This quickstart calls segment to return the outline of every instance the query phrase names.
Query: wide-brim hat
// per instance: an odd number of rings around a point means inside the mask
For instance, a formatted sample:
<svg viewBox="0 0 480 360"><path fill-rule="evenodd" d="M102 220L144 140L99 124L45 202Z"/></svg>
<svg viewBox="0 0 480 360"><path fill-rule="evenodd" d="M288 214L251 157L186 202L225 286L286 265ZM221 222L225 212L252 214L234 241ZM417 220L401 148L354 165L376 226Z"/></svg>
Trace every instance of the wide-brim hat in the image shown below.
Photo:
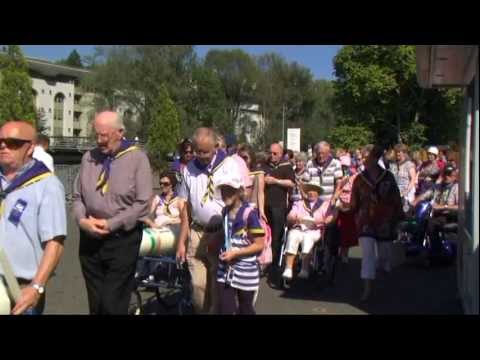
<svg viewBox="0 0 480 360"><path fill-rule="evenodd" d="M309 181L310 182L303 183L302 187L305 192L311 191L315 191L319 193L320 196L323 192L323 189L320 184L320 181L316 178L314 178Z"/></svg>

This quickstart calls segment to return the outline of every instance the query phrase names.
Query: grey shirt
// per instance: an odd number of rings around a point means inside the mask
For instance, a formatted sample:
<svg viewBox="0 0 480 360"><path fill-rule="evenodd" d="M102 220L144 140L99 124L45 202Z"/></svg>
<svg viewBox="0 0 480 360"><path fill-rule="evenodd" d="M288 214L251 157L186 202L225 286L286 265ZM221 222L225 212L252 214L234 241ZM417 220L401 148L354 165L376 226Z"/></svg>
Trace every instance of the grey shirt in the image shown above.
<svg viewBox="0 0 480 360"><path fill-rule="evenodd" d="M131 151L116 159L111 163L110 174L108 181L108 191L103 195L95 187L102 168L102 154L96 149L86 152L82 159L80 170L74 185L74 199L73 210L77 223L83 218L90 216L106 220L111 231L123 230L128 231L134 228L139 221L147 217L149 212L149 201L152 196L152 174L148 158L145 153L139 150Z"/></svg>

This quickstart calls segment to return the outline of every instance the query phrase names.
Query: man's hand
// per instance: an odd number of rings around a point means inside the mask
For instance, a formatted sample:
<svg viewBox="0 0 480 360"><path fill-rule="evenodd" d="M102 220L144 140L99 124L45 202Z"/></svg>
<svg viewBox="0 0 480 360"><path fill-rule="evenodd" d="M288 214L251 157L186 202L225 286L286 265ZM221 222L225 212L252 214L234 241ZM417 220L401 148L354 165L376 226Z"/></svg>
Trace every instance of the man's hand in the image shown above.
<svg viewBox="0 0 480 360"><path fill-rule="evenodd" d="M80 228L85 231L98 236L102 236L106 235L110 233L106 220L102 219L96 219L90 216L87 218L81 219L79 223Z"/></svg>
<svg viewBox="0 0 480 360"><path fill-rule="evenodd" d="M278 180L275 178L271 176L266 176L265 179L264 178L266 184L270 185L274 184L278 184Z"/></svg>
<svg viewBox="0 0 480 360"><path fill-rule="evenodd" d="M36 306L40 298L40 295L37 290L30 286L22 288L20 297L16 303L12 311L12 315L19 315L23 313L30 308Z"/></svg>

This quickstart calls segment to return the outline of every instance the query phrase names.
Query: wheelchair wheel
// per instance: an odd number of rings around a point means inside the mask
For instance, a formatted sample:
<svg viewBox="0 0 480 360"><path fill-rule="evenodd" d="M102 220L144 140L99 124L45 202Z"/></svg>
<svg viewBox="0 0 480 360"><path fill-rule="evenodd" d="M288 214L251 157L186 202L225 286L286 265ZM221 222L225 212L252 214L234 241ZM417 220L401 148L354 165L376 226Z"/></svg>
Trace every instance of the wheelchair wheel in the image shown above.
<svg viewBox="0 0 480 360"><path fill-rule="evenodd" d="M144 311L142 302L142 298L139 290L137 289L135 289L133 293L133 294L135 298L135 302L131 309L129 310L129 314L132 315L144 315Z"/></svg>

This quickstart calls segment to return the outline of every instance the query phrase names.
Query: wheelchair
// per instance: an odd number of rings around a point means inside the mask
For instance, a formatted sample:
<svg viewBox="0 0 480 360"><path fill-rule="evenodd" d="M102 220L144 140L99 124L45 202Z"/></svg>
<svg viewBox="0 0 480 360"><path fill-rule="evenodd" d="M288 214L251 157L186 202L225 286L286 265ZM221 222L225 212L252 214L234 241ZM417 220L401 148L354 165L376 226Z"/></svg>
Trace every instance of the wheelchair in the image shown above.
<svg viewBox="0 0 480 360"><path fill-rule="evenodd" d="M339 238L338 229L335 224L330 224L325 227L322 230L320 239L315 243L312 249L311 263L309 265L311 270L310 275L308 280L320 277L325 277L330 285L334 284L336 265L338 264L339 256ZM282 288L286 290L290 289L298 274L302 266L302 260L298 253L295 258L293 269L293 275L292 279L286 279L282 277ZM285 269L285 263L286 247L289 228L285 226L281 249L278 264L281 274Z"/></svg>
<svg viewBox="0 0 480 360"><path fill-rule="evenodd" d="M150 291L154 291L156 300L158 304L165 313L169 314L188 315L193 314L193 307L191 299L191 283L190 274L186 264L187 263L179 264L175 257L165 256L145 256L139 258L137 264L137 271L135 275L135 288L133 292L135 303L130 313L134 315L141 315L145 314L145 306L142 297L142 292ZM173 302L168 300L174 298Z"/></svg>
<svg viewBox="0 0 480 360"><path fill-rule="evenodd" d="M428 222L434 218L433 206L431 201L423 201L418 203L414 209L413 216L409 218L406 222L400 224L399 231L399 236L398 240L406 245L406 257L413 257L420 256L424 258L424 266L429 267L434 263L450 264L455 260L456 254L456 244L447 237L451 234L456 234L458 227L457 223L448 223L439 228L438 239L438 244L433 244L431 239L427 231Z"/></svg>

